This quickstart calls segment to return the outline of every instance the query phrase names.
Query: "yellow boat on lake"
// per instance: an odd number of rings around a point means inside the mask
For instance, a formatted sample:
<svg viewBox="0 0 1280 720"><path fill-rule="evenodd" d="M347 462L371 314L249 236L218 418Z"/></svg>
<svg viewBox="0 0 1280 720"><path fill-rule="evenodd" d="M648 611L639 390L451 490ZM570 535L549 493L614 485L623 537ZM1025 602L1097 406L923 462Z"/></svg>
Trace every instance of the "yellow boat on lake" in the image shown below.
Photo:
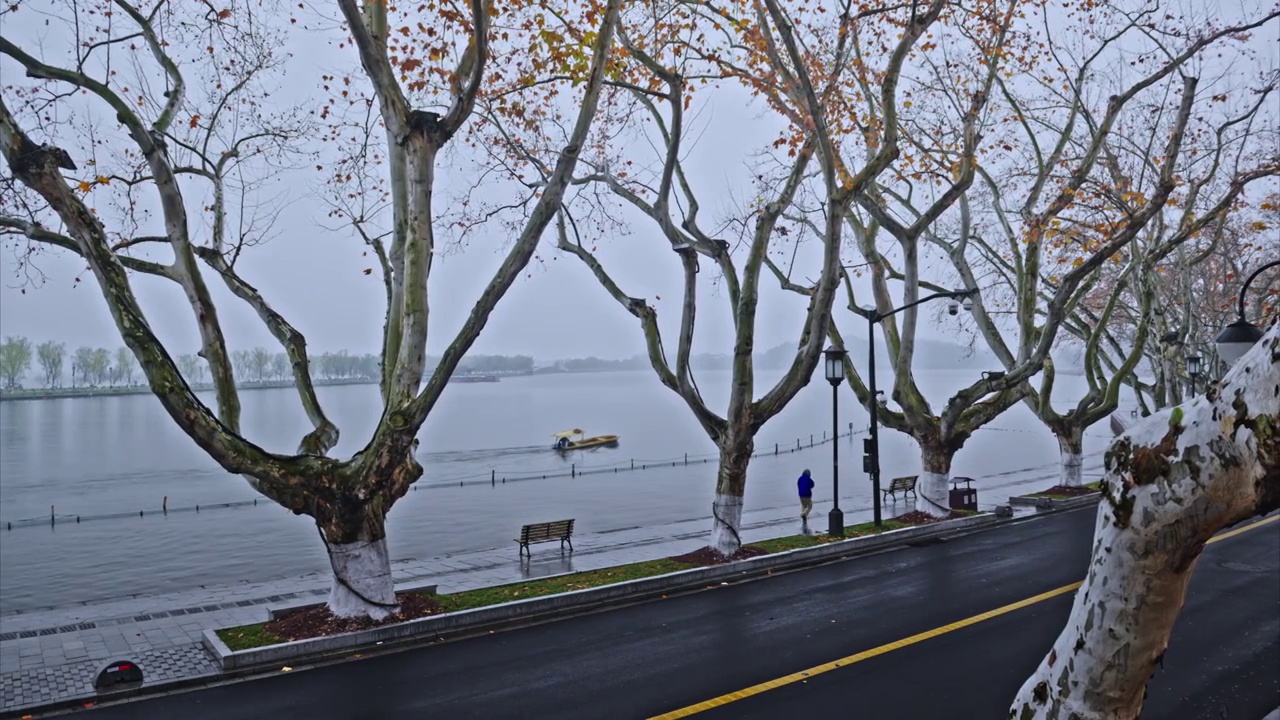
<svg viewBox="0 0 1280 720"><path fill-rule="evenodd" d="M555 442L552 448L561 451L579 450L597 447L612 447L618 445L619 435L606 435L586 437L581 429L576 428L554 434Z"/></svg>

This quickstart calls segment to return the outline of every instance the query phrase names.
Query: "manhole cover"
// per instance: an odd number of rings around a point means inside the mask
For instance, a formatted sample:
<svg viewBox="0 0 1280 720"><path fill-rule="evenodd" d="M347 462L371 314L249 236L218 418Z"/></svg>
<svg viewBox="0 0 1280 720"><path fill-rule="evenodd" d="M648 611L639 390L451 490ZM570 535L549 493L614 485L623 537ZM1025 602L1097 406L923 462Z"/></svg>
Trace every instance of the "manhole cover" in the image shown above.
<svg viewBox="0 0 1280 720"><path fill-rule="evenodd" d="M1260 573L1269 572L1272 568L1264 566L1245 563L1232 561L1220 562L1221 567L1228 569L1246 572L1255 572Z"/></svg>

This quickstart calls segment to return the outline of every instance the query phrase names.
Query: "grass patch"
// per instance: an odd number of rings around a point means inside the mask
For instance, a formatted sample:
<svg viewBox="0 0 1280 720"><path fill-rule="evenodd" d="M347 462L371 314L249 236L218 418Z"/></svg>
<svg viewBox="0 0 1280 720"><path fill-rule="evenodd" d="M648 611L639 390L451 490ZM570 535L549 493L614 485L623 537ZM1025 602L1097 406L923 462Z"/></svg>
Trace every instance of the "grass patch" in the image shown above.
<svg viewBox="0 0 1280 720"><path fill-rule="evenodd" d="M666 558L625 565L454 593L433 596L445 613L481 608L513 601L597 587L691 569L696 565ZM215 630L217 635L233 652L283 643L288 641L265 630L265 623ZM839 539L823 535L796 535L749 543L749 546L765 550L769 554L830 543ZM912 526L887 518L878 530L872 522L846 527L845 539L905 528Z"/></svg>
<svg viewBox="0 0 1280 720"><path fill-rule="evenodd" d="M690 569L697 566L668 559L660 559L542 579L437 596L437 600L449 612L467 610L519 600L602 586Z"/></svg>
<svg viewBox="0 0 1280 720"><path fill-rule="evenodd" d="M660 559L548 578L435 596L444 613L474 609L519 600L602 586L689 569L697 566L668 559ZM232 652L288 642L265 629L266 622L218 630L216 633Z"/></svg>
<svg viewBox="0 0 1280 720"><path fill-rule="evenodd" d="M230 650L237 651L278 644L286 641L264 630L265 623L256 624L216 630L216 634Z"/></svg>
<svg viewBox="0 0 1280 720"><path fill-rule="evenodd" d="M749 543L750 546L766 550L769 554L827 544L842 539L824 535L794 535ZM876 534L883 532L910 527L909 525L891 519L883 520L881 528L877 530L873 522L869 522L851 526L845 528L845 539Z"/></svg>

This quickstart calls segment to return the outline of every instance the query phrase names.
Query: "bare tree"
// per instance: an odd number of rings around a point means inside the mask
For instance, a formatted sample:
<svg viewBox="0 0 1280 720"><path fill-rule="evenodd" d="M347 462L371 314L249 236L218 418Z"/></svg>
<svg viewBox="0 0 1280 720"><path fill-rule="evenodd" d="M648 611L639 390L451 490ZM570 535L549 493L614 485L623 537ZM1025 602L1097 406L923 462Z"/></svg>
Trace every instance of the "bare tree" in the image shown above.
<svg viewBox="0 0 1280 720"><path fill-rule="evenodd" d="M1273 324L1263 339L1207 394L1148 418L1117 439L1107 454L1107 475L1102 484L1106 500L1100 505L1088 574L1076 597L1066 626L1044 660L1019 691L1009 716L1019 718L1137 718L1142 708L1146 685L1165 651L1198 558L1206 542L1221 529L1280 507L1280 368L1280 325Z"/></svg>
<svg viewBox="0 0 1280 720"><path fill-rule="evenodd" d="M1091 289L1099 271L1152 223L1160 223L1169 202L1185 208L1184 221L1163 235L1171 249L1207 227L1239 198L1248 184L1273 175L1277 168L1272 155L1231 155L1205 173L1208 180L1189 182L1178 174L1207 148L1212 157L1215 127L1204 119L1215 100L1198 92L1198 79L1189 73L1209 55L1229 48L1238 36L1274 21L1275 13L1215 26L1190 38L1177 28L1150 38L1148 12L1109 7L1076 21L1081 27L1062 33L1064 19L1043 6L1009 30L1031 49L1009 71L1025 81L1016 87L1004 72L981 82L961 77L948 63L934 85L956 90L949 106L959 108L988 92L999 96L981 123L936 108L909 134L915 166L887 177L858 201L862 213L847 217L867 262L873 291L872 308L859 303L848 281L849 309L862 318L876 312L894 374L892 398L898 407L879 411L883 425L911 435L920 446L922 471L919 509L937 516L948 514L947 487L954 455L976 431L1032 391L1027 381L1041 371L1063 324ZM912 308L892 317L896 282L904 307L918 301L921 292L950 289L921 277L931 260L951 266L940 274L975 292L973 314L976 330L1004 366L1004 376L985 375L952 396L936 412L919 388L912 370L919 309ZM1136 139L1153 167L1127 178L1116 172L1117 149ZM957 176L974 172L982 181L960 197L948 216L934 211ZM1140 49L1143 62L1112 77L1093 63L1120 57L1120 44ZM874 402L851 359L846 372L862 405ZM972 162L954 148L969 148L981 135L984 151ZM1235 152L1252 145L1218 137L1216 144ZM1127 126L1152 127L1147 135L1122 133ZM1257 113L1261 103L1244 105L1247 118ZM993 317L1004 312L1012 319L1002 326ZM888 248L878 241L886 233L894 242ZM783 286L803 292L783 276ZM1082 48L1065 48L1064 42L1078 42ZM1094 88L1117 85L1117 93ZM1229 118L1215 129L1232 128ZM937 198L927 207L919 198Z"/></svg>
<svg viewBox="0 0 1280 720"><path fill-rule="evenodd" d="M934 26L947 3L940 1L862 11L845 2L832 14L797 3L766 0L758 3L661 4L662 23L639 32L628 25L619 35L627 54L619 66L608 138L591 161L592 171L574 181L585 189L558 219L559 249L581 261L609 295L639 321L650 363L659 380L682 399L720 451L709 548L726 557L738 554L746 477L756 435L809 381L816 368L839 279L844 214L851 203L894 161L899 151L897 84L909 52ZM703 92L741 87L759 96L784 128L770 148L757 155L747 177L761 199L714 228L702 218L699 194L685 169L685 158L700 131L692 121ZM753 355L759 306L759 280L770 253L794 228L784 219L802 195L812 196L820 218L812 227L821 249L817 279L806 287L811 299L797 331L796 353L782 379L757 397ZM667 355L655 304L624 291L597 252L596 241L586 241L578 219L613 215L606 208L616 201L639 212L662 245L677 256L684 286L674 358ZM690 363L695 333L702 258L717 270L734 328L729 399L723 414L712 409L704 400ZM857 90L856 74L882 78L870 102L877 111L861 125L851 124L848 109ZM858 41L876 46L877 58L859 57Z"/></svg>
<svg viewBox="0 0 1280 720"><path fill-rule="evenodd" d="M284 41L275 29L285 17L259 14L257 2L232 2L219 9L157 1L149 10L114 0L111 24L69 24L59 58L39 57L7 37L0 37L0 52L36 82L19 92L6 89L0 104L0 148L20 197L0 198L0 224L34 242L62 247L82 257L93 272L122 337L138 359L153 391L178 426L228 472L241 474L260 492L292 511L313 518L330 557L335 578L328 606L337 615L383 618L397 610L384 529L387 512L423 473L414 456L417 432L440 396L449 375L483 328L492 310L528 262L547 223L557 210L595 113L620 3L557 8L564 15L591 17L591 35L561 44L562 56L548 59L525 54L541 6L510 7L502 34L492 31L489 2L473 0L465 12L433 7L389 9L382 0L336 0L383 124L393 206L386 281L389 299L382 364L385 410L368 443L350 459L329 457L339 431L323 412L314 390L303 335L268 304L263 294L240 275L235 261L244 247L264 238L253 213L230 223L224 158L247 177L266 171L300 129L263 110ZM547 83L579 88L575 122L563 145L541 159L555 168L521 231L429 379L423 371L428 320L427 296L437 219L432 203L438 153L469 123L477 96L503 84L522 84L527 70L539 79L579 56L587 62ZM267 452L240 434L240 400L219 316L204 279L201 262L252 308L289 355L300 400L313 425L293 456ZM217 399L217 415L199 401L154 333L131 287L129 272L149 274L176 283L193 312ZM60 117L74 117L73 108L113 118L114 156L66 125L40 122L43 108L69 105ZM124 206L115 227L86 202L85 193L118 189ZM98 61L108 46L139 69L132 82ZM190 196L211 197L207 234L188 213ZM168 248L169 262L139 258L125 251L140 247ZM123 167L121 173L103 173L108 160ZM93 156L95 164L87 180L81 173ZM147 206L133 201L134 193L146 193ZM141 211L148 206L160 209L153 219ZM440 58L462 57L456 67Z"/></svg>
<svg viewBox="0 0 1280 720"><path fill-rule="evenodd" d="M32 350L30 341L26 337L16 336L8 336L0 345L0 378L3 382L6 389L21 389L22 381L30 367L32 358Z"/></svg>
<svg viewBox="0 0 1280 720"><path fill-rule="evenodd" d="M132 387L135 382L135 371L137 366L137 362L132 353L126 348L119 348L116 353L115 364L113 370L116 382L121 385L128 387Z"/></svg>
<svg viewBox="0 0 1280 720"><path fill-rule="evenodd" d="M37 346L37 357L44 376L44 383L46 388L56 388L61 386L63 371L63 363L66 353L65 344L52 341L47 341Z"/></svg>

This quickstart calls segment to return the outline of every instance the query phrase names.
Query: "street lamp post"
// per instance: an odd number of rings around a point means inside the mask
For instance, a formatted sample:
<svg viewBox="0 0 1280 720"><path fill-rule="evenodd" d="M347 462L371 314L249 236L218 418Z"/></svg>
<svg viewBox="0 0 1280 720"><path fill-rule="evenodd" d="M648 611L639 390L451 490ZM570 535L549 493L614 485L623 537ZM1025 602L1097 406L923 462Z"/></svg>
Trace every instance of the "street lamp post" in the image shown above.
<svg viewBox="0 0 1280 720"><path fill-rule="evenodd" d="M1219 357L1229 365L1234 365L1264 335L1261 329L1246 319L1246 298L1249 287L1253 280L1265 270L1280 266L1280 261L1273 261L1266 264L1250 275L1241 288L1238 300L1238 319L1222 331L1215 340Z"/></svg>
<svg viewBox="0 0 1280 720"><path fill-rule="evenodd" d="M882 524L882 517L878 444L878 417L879 393L876 387L875 354L875 327L877 323L886 318L915 306L937 299L946 298L951 300L948 310L950 315L957 315L962 306L965 311L971 311L973 304L972 298L978 291L974 289L936 293L911 303L881 314L873 308L868 313L869 345L869 396L871 400L869 404L869 438L864 444L864 471L868 472L872 480L874 501L874 525L879 528Z"/></svg>
<svg viewBox="0 0 1280 720"><path fill-rule="evenodd" d="M833 508L829 513L829 521L828 534L833 537L844 537L843 513L839 508L839 499L838 440L839 430L837 413L838 407L838 388L844 377L844 363L847 352L841 348L831 346L824 353L826 378L832 387L832 415L833 431L832 454L833 472L832 476L833 490Z"/></svg>
<svg viewBox="0 0 1280 720"><path fill-rule="evenodd" d="M1201 362L1202 358L1196 354L1191 354L1186 356L1185 360L1188 373L1191 383L1191 396L1197 395L1197 382L1201 372Z"/></svg>

